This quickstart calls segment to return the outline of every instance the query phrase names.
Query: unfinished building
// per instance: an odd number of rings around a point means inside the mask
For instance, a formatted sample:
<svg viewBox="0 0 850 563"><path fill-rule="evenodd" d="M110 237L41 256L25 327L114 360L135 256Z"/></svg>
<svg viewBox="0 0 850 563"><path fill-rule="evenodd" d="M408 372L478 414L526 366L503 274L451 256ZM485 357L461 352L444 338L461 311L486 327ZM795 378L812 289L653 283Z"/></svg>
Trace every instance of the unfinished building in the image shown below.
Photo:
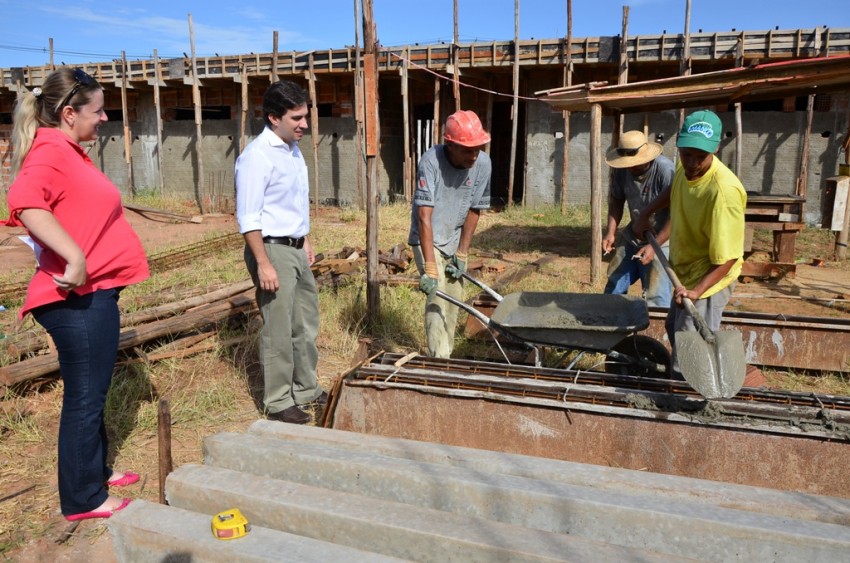
<svg viewBox="0 0 850 563"><path fill-rule="evenodd" d="M492 134L493 194L495 203L507 203L509 192L515 202L533 206L562 203L588 204L590 196L589 138L590 122L587 113L570 113L568 125L561 114L533 96L535 92L581 83L617 83L625 59L630 83L680 75L686 38L680 34L646 36L573 38L569 46L564 38L514 42L417 45L378 49L380 123L379 188L383 201L409 197L417 157L441 139L440 124L457 106L477 111ZM196 199L203 210L226 210L233 202L233 164L242 146L262 130L261 101L264 90L275 77L295 80L311 92L311 132L302 140L315 197L322 204L363 205L365 185L359 129L358 52L351 47L324 51L253 54L193 59L118 61L78 65L104 85L109 123L101 127L101 138L91 152L93 159L125 193L153 190ZM835 175L843 159L842 142L849 125L847 92L814 95L811 111L806 96L743 104L740 131L743 142L737 143L736 118L732 106L715 107L726 129L719 156L730 167L740 160L739 175L748 191L765 195L793 193L801 172L809 187L804 221L817 225L824 213L821 197L825 178ZM850 55L850 28L802 30L741 31L689 34L687 59L692 75L766 62ZM9 187L11 116L17 93L40 85L51 70L50 66L0 69L0 187ZM674 156L679 109L624 115L624 129L643 128L664 146L665 155ZM610 144L616 115L604 115L602 145ZM517 94L517 139L512 139L513 94ZM518 92L513 91L512 74L516 64L520 76ZM805 164L800 160L805 137L810 141ZM569 140L566 167L564 140ZM516 166L509 165L514 149Z"/></svg>

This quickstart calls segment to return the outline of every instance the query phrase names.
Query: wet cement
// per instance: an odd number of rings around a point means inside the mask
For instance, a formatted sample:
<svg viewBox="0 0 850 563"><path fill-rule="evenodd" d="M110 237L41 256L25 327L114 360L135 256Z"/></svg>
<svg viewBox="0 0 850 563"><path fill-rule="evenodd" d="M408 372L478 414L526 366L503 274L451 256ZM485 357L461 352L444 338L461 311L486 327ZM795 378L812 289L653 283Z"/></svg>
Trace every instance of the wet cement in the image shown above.
<svg viewBox="0 0 850 563"><path fill-rule="evenodd" d="M786 419L765 419L727 412L720 403L708 400L696 400L674 395L665 395L654 397L630 393L624 397L630 407L648 411L658 411L678 414L704 424L723 423L751 426L768 424L779 427L786 426L800 429L804 432L831 434L836 440L850 441L850 424L838 422L832 409L819 409L813 418L794 416L790 416Z"/></svg>

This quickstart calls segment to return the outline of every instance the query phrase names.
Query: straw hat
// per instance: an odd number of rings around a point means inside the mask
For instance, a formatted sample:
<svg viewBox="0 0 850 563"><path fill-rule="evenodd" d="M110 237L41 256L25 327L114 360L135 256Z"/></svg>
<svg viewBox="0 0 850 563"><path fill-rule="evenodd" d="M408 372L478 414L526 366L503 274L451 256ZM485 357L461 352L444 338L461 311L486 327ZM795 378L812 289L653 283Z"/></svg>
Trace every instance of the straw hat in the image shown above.
<svg viewBox="0 0 850 563"><path fill-rule="evenodd" d="M659 156L662 152L663 148L660 144L653 142L649 142L643 132L635 130L624 132L620 137L618 146L610 148L606 155L606 161L608 165L614 168L627 168L641 165L650 162Z"/></svg>

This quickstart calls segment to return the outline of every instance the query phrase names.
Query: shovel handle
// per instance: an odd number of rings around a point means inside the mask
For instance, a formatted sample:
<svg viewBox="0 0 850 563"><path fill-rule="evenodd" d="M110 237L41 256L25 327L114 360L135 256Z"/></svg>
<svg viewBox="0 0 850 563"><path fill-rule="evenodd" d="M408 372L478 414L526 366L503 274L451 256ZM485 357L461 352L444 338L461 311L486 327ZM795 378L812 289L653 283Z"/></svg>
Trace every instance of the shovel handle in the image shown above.
<svg viewBox="0 0 850 563"><path fill-rule="evenodd" d="M692 300L686 297L682 297L683 304L688 312L693 318L697 329L704 340L710 344L714 344L715 336L697 310ZM651 245L655 253L655 258L659 260L675 288L683 287L652 232L646 231L644 235Z"/></svg>

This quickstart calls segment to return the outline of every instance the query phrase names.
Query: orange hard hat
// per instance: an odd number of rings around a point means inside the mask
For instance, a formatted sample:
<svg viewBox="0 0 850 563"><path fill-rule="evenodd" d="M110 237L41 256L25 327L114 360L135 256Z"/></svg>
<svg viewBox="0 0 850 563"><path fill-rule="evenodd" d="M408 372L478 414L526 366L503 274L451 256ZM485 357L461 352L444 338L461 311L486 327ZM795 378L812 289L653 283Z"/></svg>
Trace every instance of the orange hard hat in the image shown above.
<svg viewBox="0 0 850 563"><path fill-rule="evenodd" d="M490 135L484 129L477 115L472 111L467 110L465 111L458 111L449 116L446 123L444 134L444 140L468 147L477 147L485 144L491 141Z"/></svg>

